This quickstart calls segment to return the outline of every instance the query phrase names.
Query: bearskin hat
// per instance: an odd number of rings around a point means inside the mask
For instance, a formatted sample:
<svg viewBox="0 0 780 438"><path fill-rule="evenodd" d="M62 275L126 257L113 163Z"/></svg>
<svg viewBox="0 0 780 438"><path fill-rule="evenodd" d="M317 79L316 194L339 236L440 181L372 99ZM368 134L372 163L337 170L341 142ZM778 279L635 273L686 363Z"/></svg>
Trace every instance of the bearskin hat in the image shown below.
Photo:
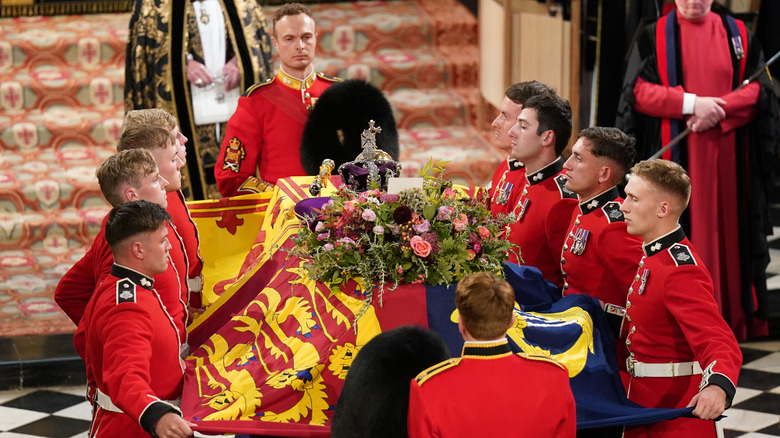
<svg viewBox="0 0 780 438"><path fill-rule="evenodd" d="M327 158L334 160L336 169L342 164L353 160L362 152L361 135L364 130L368 129L370 120L375 120L375 125L383 129L376 137L377 147L388 153L394 160L398 160L399 153L398 134L391 106L381 91L373 85L363 80L354 79L333 84L320 96L310 114L303 131L300 152L302 166L308 175L317 175L322 161Z"/></svg>
<svg viewBox="0 0 780 438"><path fill-rule="evenodd" d="M418 326L404 326L380 334L370 340L360 351L353 361L346 378L336 406L331 426L331 438L408 438L407 421L409 399L410 381L426 369L450 358L448 350L443 340L437 333Z"/></svg>

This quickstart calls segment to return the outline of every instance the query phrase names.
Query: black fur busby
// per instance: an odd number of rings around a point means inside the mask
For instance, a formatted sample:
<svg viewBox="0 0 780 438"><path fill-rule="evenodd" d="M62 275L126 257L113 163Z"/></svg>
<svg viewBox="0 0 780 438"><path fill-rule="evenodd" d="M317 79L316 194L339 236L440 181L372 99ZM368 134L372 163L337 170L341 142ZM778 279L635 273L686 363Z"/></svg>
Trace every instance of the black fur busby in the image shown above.
<svg viewBox="0 0 780 438"><path fill-rule="evenodd" d="M399 153L398 134L391 106L383 94L378 88L363 80L353 79L331 85L319 98L311 111L303 131L300 152L302 166L308 175L317 175L323 160L327 158L334 160L336 169L342 164L354 160L361 151L361 133L369 127L369 121L373 119L382 130L376 137L377 147L388 153L394 160L398 160Z"/></svg>
<svg viewBox="0 0 780 438"><path fill-rule="evenodd" d="M438 334L418 326L403 326L378 335L368 342L357 354L347 374L335 411L331 427L331 438L408 438L407 417L410 381L422 371L450 357L445 343Z"/></svg>

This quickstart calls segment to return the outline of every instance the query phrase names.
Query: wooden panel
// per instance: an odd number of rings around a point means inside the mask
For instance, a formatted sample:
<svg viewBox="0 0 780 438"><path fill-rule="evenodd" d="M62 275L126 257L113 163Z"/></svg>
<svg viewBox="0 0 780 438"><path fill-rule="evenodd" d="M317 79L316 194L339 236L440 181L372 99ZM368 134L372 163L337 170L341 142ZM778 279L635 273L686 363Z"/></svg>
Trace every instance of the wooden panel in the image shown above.
<svg viewBox="0 0 780 438"><path fill-rule="evenodd" d="M499 106L507 87L505 73L508 68L505 55L508 51L505 25L506 15L503 4L492 0L479 0L479 7L480 75L479 80L481 93L485 100L495 106Z"/></svg>
<svg viewBox="0 0 780 438"><path fill-rule="evenodd" d="M513 56L513 69L512 82L535 80L543 82L553 87L563 95L563 80L562 75L564 51L563 47L564 41L563 22L561 18L538 14L521 12L515 21L517 25L513 30L519 34L519 46ZM564 56L569 56L567 51Z"/></svg>

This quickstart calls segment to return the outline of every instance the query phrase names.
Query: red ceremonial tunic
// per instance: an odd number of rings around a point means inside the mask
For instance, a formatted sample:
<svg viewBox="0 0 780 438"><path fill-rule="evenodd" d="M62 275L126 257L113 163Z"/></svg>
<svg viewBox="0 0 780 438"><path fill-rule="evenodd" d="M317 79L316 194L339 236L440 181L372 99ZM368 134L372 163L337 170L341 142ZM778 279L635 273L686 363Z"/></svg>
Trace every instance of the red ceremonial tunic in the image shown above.
<svg viewBox="0 0 780 438"><path fill-rule="evenodd" d="M88 254L95 248L94 257L83 263L84 259L76 263L65 275L58 285L61 297L67 302L70 310L75 315L79 315L79 321L73 321L78 325L74 337L74 345L80 356L84 359L85 339L85 334L80 320L88 303L96 290L110 273L113 265L113 256L105 239L105 218L103 225ZM168 227L168 239L171 245L168 268L165 272L154 276L156 288L168 312L174 320L181 339L186 341L187 337L186 325L188 316L187 302L188 292L186 279L187 261L183 244L174 227L169 222Z"/></svg>
<svg viewBox="0 0 780 438"><path fill-rule="evenodd" d="M55 301L77 326L82 317L87 304L97 285L110 271L113 261L113 257L105 237L105 224L107 220L107 215L102 222L101 227L92 244L84 256L71 267L63 276L56 287L54 297Z"/></svg>
<svg viewBox="0 0 780 438"><path fill-rule="evenodd" d="M698 362L705 374L670 377L630 377L626 388L629 399L645 407L684 408L699 391L700 384L706 386L714 384L724 389L730 402L735 393L742 358L738 343L719 311L713 295L711 276L700 263L699 256L679 226L675 231L643 245L645 255L640 262L635 280L628 292L626 319L629 325L629 333L626 342L631 358L637 361L650 364ZM625 437L692 437L703 438L716 436L714 422L691 418L683 418L641 427L627 428Z"/></svg>
<svg viewBox="0 0 780 438"><path fill-rule="evenodd" d="M516 203L520 193L526 182L525 177L525 168L523 163L508 157L500 163L494 173L491 181L486 188L488 193L488 206L492 214L495 216L499 214L509 214Z"/></svg>
<svg viewBox="0 0 780 438"><path fill-rule="evenodd" d="M202 289L202 273L203 261L199 253L199 235L197 227L191 217L182 192L179 190L175 192L168 192L167 197L168 205L166 209L172 217L172 221L178 234L181 238L185 251L189 265L188 278L190 282L190 292L194 295L186 302L195 307L200 307L199 295Z"/></svg>
<svg viewBox="0 0 780 438"><path fill-rule="evenodd" d="M519 191L517 201L514 205L514 213L519 216L517 222L510 226L509 240L519 246L522 259L520 262L513 252L508 261L538 268L544 278L559 287L564 286L560 266L560 252L565 239L572 211L577 207L578 196L565 187L566 179L562 159L558 158L547 166L531 174L526 173L523 189Z"/></svg>
<svg viewBox="0 0 780 438"><path fill-rule="evenodd" d="M642 242L639 237L628 234L624 220L623 213L619 210L623 200L619 195L617 188L613 188L589 200L581 202L578 208L573 211L561 255L561 273L564 278L563 294L582 293L595 297L605 303L609 303L625 307L626 293L634 278L637 264L643 255L641 246Z"/></svg>
<svg viewBox="0 0 780 438"><path fill-rule="evenodd" d="M638 78L634 88L635 110L640 113L664 119L681 119L687 117L682 114L684 92L705 96L722 97L726 102L724 109L727 117L716 127L701 133L693 133L688 136L686 149L688 158L685 164L692 183L691 199L688 210L690 214L690 237L702 254L701 262L708 268L713 278L715 297L733 327L745 335L745 317L742 307L738 231L739 227L736 204L738 194L736 166L735 129L744 126L754 118L756 104L759 97L760 85L754 82L737 91L732 91L734 74L731 57L731 44L722 20L717 14L710 12L702 20L688 21L677 12L683 81L684 86L670 87L651 83ZM665 32L659 20L657 32ZM657 44L666 44L658 35Z"/></svg>
<svg viewBox="0 0 780 438"><path fill-rule="evenodd" d="M184 365L179 356L181 340L171 315L167 312L160 295L153 288L154 280L133 270L114 264L110 273L96 291L85 312L80 327L85 329L86 339L85 362L92 371L98 389L109 397L122 412L112 412L100 407L95 408L91 427L92 437L131 437L146 436L158 419L166 412L179 412L177 408L164 401L180 399L182 392Z"/></svg>
<svg viewBox="0 0 780 438"><path fill-rule="evenodd" d="M506 437L574 437L576 433L576 421L575 402L570 388L568 373L563 365L547 357L512 353L506 340L491 342L465 342L462 357L442 362L424 371L411 381L408 420L409 438Z"/></svg>
<svg viewBox="0 0 780 438"><path fill-rule="evenodd" d="M244 96L240 97L237 109L228 122L222 146L214 171L219 192L225 197L259 192L261 182L273 184L280 178L306 174L301 164L300 147L303 129L308 118L308 114L319 96L334 82L339 80L314 72L303 81L287 75L280 69L275 78L249 88ZM255 178L259 171L260 182Z"/></svg>

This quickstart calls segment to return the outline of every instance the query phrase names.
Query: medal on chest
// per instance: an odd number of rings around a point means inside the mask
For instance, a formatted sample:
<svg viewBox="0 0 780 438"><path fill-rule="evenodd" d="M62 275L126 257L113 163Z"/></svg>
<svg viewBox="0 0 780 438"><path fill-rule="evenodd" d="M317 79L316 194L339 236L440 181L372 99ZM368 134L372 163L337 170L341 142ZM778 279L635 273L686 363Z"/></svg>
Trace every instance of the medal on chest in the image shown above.
<svg viewBox="0 0 780 438"><path fill-rule="evenodd" d="M571 248L571 253L575 255L581 255L584 253L587 242L590 235L590 231L582 228L578 228L572 237L573 241Z"/></svg>
<svg viewBox="0 0 780 438"><path fill-rule="evenodd" d="M521 196L514 210L518 221L522 219L522 218L526 212L530 205L530 200L527 195L528 195L527 188L524 188Z"/></svg>

